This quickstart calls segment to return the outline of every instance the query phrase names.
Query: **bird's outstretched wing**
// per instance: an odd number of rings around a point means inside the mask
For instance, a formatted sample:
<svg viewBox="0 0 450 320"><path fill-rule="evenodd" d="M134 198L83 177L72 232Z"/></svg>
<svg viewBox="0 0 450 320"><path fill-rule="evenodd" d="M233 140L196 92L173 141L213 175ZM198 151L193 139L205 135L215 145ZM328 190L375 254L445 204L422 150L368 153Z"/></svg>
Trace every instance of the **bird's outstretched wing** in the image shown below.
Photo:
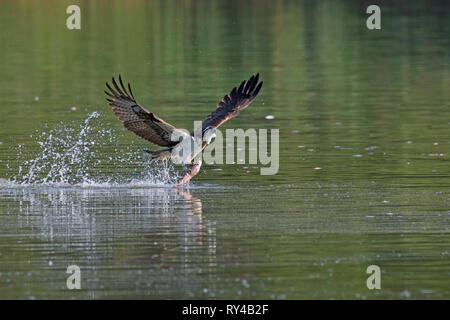
<svg viewBox="0 0 450 320"><path fill-rule="evenodd" d="M210 114L202 124L203 130L209 126L216 128L226 121L238 115L240 111L244 109L255 99L263 84L263 82L258 83L259 77L258 73L245 82L244 80L238 88L233 88L231 92L220 101L215 111Z"/></svg>
<svg viewBox="0 0 450 320"><path fill-rule="evenodd" d="M172 146L178 143L178 141L171 141L171 134L178 129L143 108L135 100L129 83L128 86L128 92L119 74L119 78L120 88L113 77L112 80L113 89L107 82L106 85L109 90L104 92L110 97L107 100L115 114L123 123L124 127L133 132L137 135L151 142L160 146Z"/></svg>

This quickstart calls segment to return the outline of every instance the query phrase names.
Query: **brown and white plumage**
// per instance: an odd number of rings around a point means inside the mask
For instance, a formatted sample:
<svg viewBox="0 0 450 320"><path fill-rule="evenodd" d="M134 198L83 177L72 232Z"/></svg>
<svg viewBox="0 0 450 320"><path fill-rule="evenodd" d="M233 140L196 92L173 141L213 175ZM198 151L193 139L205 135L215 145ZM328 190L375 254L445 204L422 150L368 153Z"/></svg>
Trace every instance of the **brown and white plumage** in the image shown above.
<svg viewBox="0 0 450 320"><path fill-rule="evenodd" d="M219 103L217 107L206 119L202 124L203 128L209 127L216 128L228 120L235 117L253 101L259 92L263 84L263 81L258 84L259 74L256 74L256 76L252 76L249 80L243 81L238 88L234 87L228 95L225 95L223 99Z"/></svg>
<svg viewBox="0 0 450 320"><path fill-rule="evenodd" d="M165 159L171 158L171 151L182 142L178 135L173 133L178 129L145 109L137 103L133 95L130 84L128 84L128 90L124 85L119 74L119 86L113 77L112 80L112 88L107 82L106 85L109 91L104 91L109 97L107 100L115 114L123 123L126 128L141 137L153 143L163 147L168 147L166 149L154 151L146 151L152 154L152 158ZM238 88L233 88L229 94L224 96L214 111L208 115L202 124L202 134L208 129L215 129L228 120L236 116L253 101L261 89L263 82L259 82L259 74L256 74L246 81L243 81ZM201 162L201 158L194 163L192 168L188 171L186 170L184 177L180 184L187 183L200 170ZM201 150L211 141L203 142ZM190 136L195 136L193 131Z"/></svg>
<svg viewBox="0 0 450 320"><path fill-rule="evenodd" d="M107 98L107 100L116 115L123 123L126 128L141 137L151 142L160 146L175 146L179 141L171 141L171 136L176 128L142 107L135 101L130 84L128 84L128 93L119 74L120 88L113 77L112 79L112 83L115 89L113 89L107 82L106 85L109 90L104 92L111 98Z"/></svg>

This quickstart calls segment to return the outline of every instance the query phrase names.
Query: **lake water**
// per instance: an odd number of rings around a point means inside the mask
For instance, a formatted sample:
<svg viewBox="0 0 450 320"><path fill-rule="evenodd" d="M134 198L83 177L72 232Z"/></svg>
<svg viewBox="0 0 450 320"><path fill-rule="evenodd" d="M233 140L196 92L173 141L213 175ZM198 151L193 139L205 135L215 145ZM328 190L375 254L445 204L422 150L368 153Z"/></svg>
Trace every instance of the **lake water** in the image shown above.
<svg viewBox="0 0 450 320"><path fill-rule="evenodd" d="M366 4L355 1L288 2L284 1L182 1L81 1L81 30L68 30L65 25L67 1L5 1L0 4L0 73L2 77L0 92L0 299L142 298L259 299L299 299L450 298L450 134L450 40L449 5L443 1L381 3L382 30L366 29ZM258 71L265 85L250 107L220 128L279 129L279 172L275 175L260 175L261 164L205 165L187 188L172 187L182 174L179 167L150 164L143 159L142 149L155 147L124 129L105 102L104 83L120 73L132 86L137 102L175 126L192 129L194 120L202 120L229 90ZM381 268L381 290L368 290L366 268L372 264ZM67 290L67 269L72 264L81 268L81 290Z"/></svg>

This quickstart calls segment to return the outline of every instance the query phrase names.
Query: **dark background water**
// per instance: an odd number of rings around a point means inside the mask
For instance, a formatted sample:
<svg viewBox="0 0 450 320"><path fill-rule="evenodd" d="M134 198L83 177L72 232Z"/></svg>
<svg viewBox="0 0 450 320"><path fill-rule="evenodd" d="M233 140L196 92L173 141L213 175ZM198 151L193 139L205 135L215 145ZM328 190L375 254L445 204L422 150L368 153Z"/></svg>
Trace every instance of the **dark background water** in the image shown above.
<svg viewBox="0 0 450 320"><path fill-rule="evenodd" d="M68 1L3 1L0 5L0 180L0 298L9 298L415 298L450 298L449 130L450 126L449 7L446 1L379 2L382 13L382 30L366 29L366 1L81 1L81 31L66 29ZM258 71L265 85L253 104L223 128L280 129L280 165L278 175L260 176L260 165L205 165L189 188L175 189L168 184L154 183L153 176L142 176L141 150L149 144L123 129L104 100L104 82L120 73L133 85L135 97L143 106L178 127L192 129L194 120L202 120L231 88ZM66 267L74 263L82 267L82 291L71 291L66 289ZM72 145L77 145L77 170L70 167L63 184L57 184L61 170L68 167L60 157ZM368 290L366 268L373 263L382 269L382 290ZM29 182L31 158L39 165ZM86 126L85 121L95 111L99 116ZM49 140L41 133L64 140ZM84 124L87 135L79 136ZM89 175L89 184L79 181ZM51 183L42 183L47 175Z"/></svg>

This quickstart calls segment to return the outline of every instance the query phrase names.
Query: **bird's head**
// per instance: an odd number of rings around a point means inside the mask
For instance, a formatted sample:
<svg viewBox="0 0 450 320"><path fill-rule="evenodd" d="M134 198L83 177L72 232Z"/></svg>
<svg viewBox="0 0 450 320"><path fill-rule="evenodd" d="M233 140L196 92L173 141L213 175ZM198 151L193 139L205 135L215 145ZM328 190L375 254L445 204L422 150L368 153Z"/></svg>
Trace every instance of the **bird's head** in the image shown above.
<svg viewBox="0 0 450 320"><path fill-rule="evenodd" d="M204 127L202 134L202 140L208 144L210 143L212 139L216 137L216 128L214 128L210 126L209 126L205 128Z"/></svg>

